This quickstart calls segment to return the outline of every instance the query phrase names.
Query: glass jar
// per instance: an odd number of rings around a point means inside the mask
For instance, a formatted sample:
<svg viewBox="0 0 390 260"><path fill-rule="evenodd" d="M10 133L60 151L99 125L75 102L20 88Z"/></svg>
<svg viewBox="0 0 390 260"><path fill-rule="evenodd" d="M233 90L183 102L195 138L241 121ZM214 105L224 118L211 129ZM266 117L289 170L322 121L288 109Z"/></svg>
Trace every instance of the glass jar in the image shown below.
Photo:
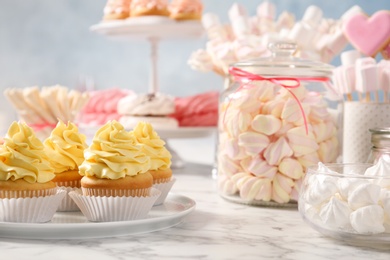
<svg viewBox="0 0 390 260"><path fill-rule="evenodd" d="M376 128L369 129L370 133L371 131L371 139L372 147L367 161L368 163L372 163L374 164L378 162L379 158L383 157L386 161L390 162L390 127L380 127Z"/></svg>
<svg viewBox="0 0 390 260"><path fill-rule="evenodd" d="M333 67L320 62L304 60L293 57L297 45L291 43L273 43L268 47L272 53L271 57L237 63L232 65L229 70L231 79L229 85L221 96L219 114L217 161L217 171L218 191L222 197L235 202L255 205L274 206L296 206L302 179L308 166L320 162L328 163L335 161L339 154L339 145L336 121L333 115L329 111L329 104L324 98L325 90L331 88L330 79Z"/></svg>

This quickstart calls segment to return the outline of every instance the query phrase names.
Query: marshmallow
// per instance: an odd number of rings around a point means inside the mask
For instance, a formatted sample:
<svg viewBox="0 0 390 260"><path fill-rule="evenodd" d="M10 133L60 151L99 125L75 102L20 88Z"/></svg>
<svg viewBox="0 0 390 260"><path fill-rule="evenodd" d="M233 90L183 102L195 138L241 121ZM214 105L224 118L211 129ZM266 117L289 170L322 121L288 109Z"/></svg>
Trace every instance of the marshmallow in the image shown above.
<svg viewBox="0 0 390 260"><path fill-rule="evenodd" d="M361 58L361 55L359 51L355 50L348 50L350 51L346 51L342 53L341 54L341 62L343 66L345 66L354 65L357 60Z"/></svg>
<svg viewBox="0 0 390 260"><path fill-rule="evenodd" d="M319 148L319 146L315 140L315 139L314 135L312 131L309 131L307 135L306 132L304 125L299 127L296 127L291 129L287 131L287 136L288 142L294 153L294 156L298 157L303 155L310 154L317 151Z"/></svg>
<svg viewBox="0 0 390 260"><path fill-rule="evenodd" d="M278 170L278 168L274 166L269 165L266 161L257 156L258 157L249 157L241 161L241 165L244 170L258 177L261 177L269 179L273 179Z"/></svg>
<svg viewBox="0 0 390 260"><path fill-rule="evenodd" d="M244 184L240 187L240 197L246 201L257 200L270 201L271 197L271 181L268 179L253 177L252 178L248 178Z"/></svg>
<svg viewBox="0 0 390 260"><path fill-rule="evenodd" d="M276 174L272 182L272 200L273 200L279 203L286 203L290 201L290 193L292 192L292 188L294 185L294 181L291 179L283 175L278 173L279 174Z"/></svg>
<svg viewBox="0 0 390 260"><path fill-rule="evenodd" d="M302 165L297 160L290 158L284 158L281 162L278 167L279 172L293 179L299 179L303 176L304 172Z"/></svg>
<svg viewBox="0 0 390 260"><path fill-rule="evenodd" d="M231 7L228 12L228 14L230 21L234 21L236 18L243 17L247 17L247 12L244 6L240 4L236 3L234 3Z"/></svg>
<svg viewBox="0 0 390 260"><path fill-rule="evenodd" d="M316 32L313 28L301 22L297 22L291 30L289 35L288 37L295 42L300 46L303 48L308 48L310 45L312 41L315 36Z"/></svg>
<svg viewBox="0 0 390 260"><path fill-rule="evenodd" d="M303 125L304 123L302 112L301 113L300 107L295 99L289 98L285 103L282 111L281 118L282 119L292 123L295 125ZM301 104L304 110L306 115L308 111L308 105L303 103Z"/></svg>
<svg viewBox="0 0 390 260"><path fill-rule="evenodd" d="M268 19L270 20L274 20L275 18L276 8L274 4L269 1L263 1L257 8L257 16L260 18Z"/></svg>
<svg viewBox="0 0 390 260"><path fill-rule="evenodd" d="M349 226L350 224L350 215L352 211L351 210L348 205L348 203L335 196L333 196L321 209L319 215L323 223L328 227L336 229L345 228Z"/></svg>
<svg viewBox="0 0 390 260"><path fill-rule="evenodd" d="M295 18L293 14L286 11L283 11L279 16L277 20L276 26L280 31L281 35L283 29L291 29L293 26L295 22ZM288 30L285 31L288 32Z"/></svg>
<svg viewBox="0 0 390 260"><path fill-rule="evenodd" d="M247 132L241 133L238 137L238 145L242 146L246 153L253 156L257 155L260 153L269 145L270 141L269 139L266 135L259 133L249 131Z"/></svg>
<svg viewBox="0 0 390 260"><path fill-rule="evenodd" d="M341 16L341 20L348 20L348 19L356 14L360 13L364 13L363 9L359 6L357 5L352 6L350 9L349 9Z"/></svg>
<svg viewBox="0 0 390 260"><path fill-rule="evenodd" d="M236 37L238 37L250 35L251 31L250 23L247 17L240 16L238 17L237 17L232 21L231 22L233 32Z"/></svg>
<svg viewBox="0 0 390 260"><path fill-rule="evenodd" d="M352 212L350 216L350 221L352 226L358 233L363 234L376 234L381 233L385 231L385 227L383 226L384 218L384 211L382 207L378 205L370 205L358 209Z"/></svg>
<svg viewBox="0 0 390 260"><path fill-rule="evenodd" d="M323 14L322 10L318 7L313 5L310 5L306 10L302 19L302 21L312 27L316 27L320 22L322 18Z"/></svg>
<svg viewBox="0 0 390 260"><path fill-rule="evenodd" d="M275 133L281 128L282 124L281 120L277 118L272 115L256 115L253 119L251 125L252 128L256 131L263 134L267 135L271 135Z"/></svg>
<svg viewBox="0 0 390 260"><path fill-rule="evenodd" d="M198 50L192 53L188 61L187 62L190 67L195 70L198 70L204 72L212 71L214 67L214 65L210 56L207 51L200 49L198 49Z"/></svg>
<svg viewBox="0 0 390 260"><path fill-rule="evenodd" d="M247 157L248 156L245 152L244 148L239 146L239 145L236 139L233 138L229 138L225 143L226 154L232 159L235 160L239 160Z"/></svg>
<svg viewBox="0 0 390 260"><path fill-rule="evenodd" d="M323 142L319 143L319 147L317 151L320 161L324 162L325 163L333 162L337 159L338 153L338 144L339 142L336 136L332 136L334 137L330 138Z"/></svg>
<svg viewBox="0 0 390 260"><path fill-rule="evenodd" d="M267 162L271 165L279 165L282 159L286 157L289 157L293 155L293 151L289 145L285 137L280 137L276 142L270 143L270 144L265 150L263 155Z"/></svg>
<svg viewBox="0 0 390 260"><path fill-rule="evenodd" d="M242 168L241 168L240 164L235 161L231 159L226 155L225 154L221 154L218 156L219 168L218 166L218 171L222 173L226 176L229 177L239 172L242 172Z"/></svg>
<svg viewBox="0 0 390 260"><path fill-rule="evenodd" d="M223 192L224 194L231 195L236 194L238 191L238 189L236 185L231 179L226 176L221 176L219 177L218 178L218 186L219 190Z"/></svg>

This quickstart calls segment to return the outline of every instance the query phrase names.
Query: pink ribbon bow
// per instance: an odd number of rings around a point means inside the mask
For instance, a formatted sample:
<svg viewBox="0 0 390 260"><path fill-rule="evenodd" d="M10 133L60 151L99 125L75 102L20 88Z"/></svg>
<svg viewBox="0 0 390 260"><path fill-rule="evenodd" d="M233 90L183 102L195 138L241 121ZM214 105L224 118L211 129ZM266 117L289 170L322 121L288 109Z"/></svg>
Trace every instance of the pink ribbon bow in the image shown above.
<svg viewBox="0 0 390 260"><path fill-rule="evenodd" d="M301 84L300 81L306 81L325 82L329 81L329 78L323 77L299 77L301 78L293 77L263 77L235 67L230 67L229 70L230 75L232 75L235 80L242 83L244 82L235 92L241 91L242 89L251 88L255 86L248 86L249 83L253 81L259 81L266 80L278 85L286 89L292 96L296 101L299 107L304 120L305 130L308 135L308 125L306 117L304 110L300 101L297 97L291 90L300 87ZM290 84L284 84L287 80ZM230 104L230 101L226 109L227 110ZM225 119L226 112L224 116Z"/></svg>

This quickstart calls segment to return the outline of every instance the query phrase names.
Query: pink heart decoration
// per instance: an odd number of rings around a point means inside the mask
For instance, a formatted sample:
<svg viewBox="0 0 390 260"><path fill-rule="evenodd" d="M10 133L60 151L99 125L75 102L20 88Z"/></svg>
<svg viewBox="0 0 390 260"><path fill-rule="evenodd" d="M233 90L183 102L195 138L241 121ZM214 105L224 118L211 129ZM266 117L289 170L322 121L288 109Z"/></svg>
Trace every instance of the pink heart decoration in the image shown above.
<svg viewBox="0 0 390 260"><path fill-rule="evenodd" d="M355 15L350 18L346 22L344 26L344 32L346 36L350 42L356 49L360 51L364 54L368 56L374 56L384 48L390 41L390 12L385 10L377 11L373 16L369 17L361 13Z"/></svg>

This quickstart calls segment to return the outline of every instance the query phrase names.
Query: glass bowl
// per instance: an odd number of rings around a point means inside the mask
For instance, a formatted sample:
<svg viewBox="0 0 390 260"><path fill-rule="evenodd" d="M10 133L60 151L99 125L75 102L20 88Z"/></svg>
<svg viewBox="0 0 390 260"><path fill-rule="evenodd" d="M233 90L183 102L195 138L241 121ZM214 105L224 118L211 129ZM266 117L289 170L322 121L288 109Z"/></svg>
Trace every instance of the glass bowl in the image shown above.
<svg viewBox="0 0 390 260"><path fill-rule="evenodd" d="M362 242L367 243L390 243L390 170L390 164L384 165L374 164L325 164L319 163L318 165L309 167L303 181L298 202L298 208L303 220L316 230L326 236L346 241Z"/></svg>

